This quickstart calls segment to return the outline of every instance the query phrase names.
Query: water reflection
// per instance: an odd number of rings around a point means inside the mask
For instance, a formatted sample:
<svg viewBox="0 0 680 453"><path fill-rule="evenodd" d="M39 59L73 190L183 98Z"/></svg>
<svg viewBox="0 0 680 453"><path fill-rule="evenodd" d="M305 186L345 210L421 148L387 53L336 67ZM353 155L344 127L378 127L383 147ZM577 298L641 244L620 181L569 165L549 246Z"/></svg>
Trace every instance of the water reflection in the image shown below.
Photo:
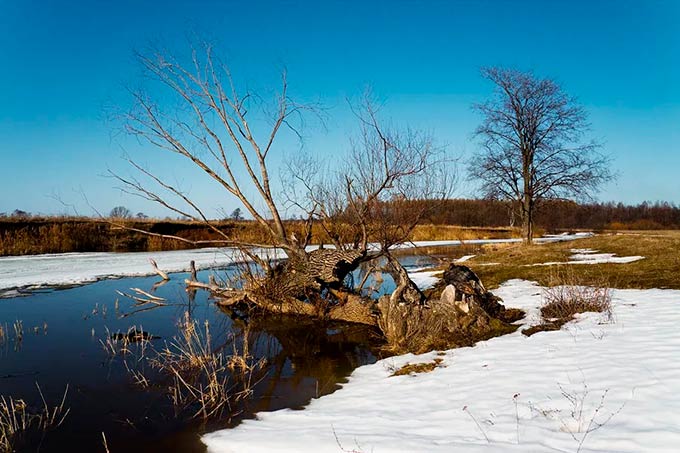
<svg viewBox="0 0 680 453"><path fill-rule="evenodd" d="M374 330L363 326L317 325L300 319L272 317L243 320L234 313L220 309L210 301L204 291L186 291L183 282L188 275L174 274L170 281L157 282L157 277L129 278L103 281L80 287L36 293L21 297L0 300L0 326L21 320L25 329L19 347L10 347L17 342L0 344L0 394L21 398L34 405L39 403L35 382L39 382L47 400L58 402L67 383L70 387L67 405L71 411L64 424L42 440L36 437L27 440L21 451L62 452L89 452L104 451L102 436L104 431L110 451L183 452L205 451L198 439L201 432L233 425L257 411L303 406L312 398L331 392L358 366L375 361L379 344ZM101 340L116 332L127 332L132 325L159 338L151 341L160 347L177 333L177 324L186 315L200 323L209 321L214 343L226 349L238 342L244 329L249 329L249 348L255 359L264 358L267 364L251 398L237 409L238 414L228 419L214 420L207 424L177 416L162 386L141 389L133 384L120 358L107 356ZM143 296L144 302L117 295L135 293L130 288L137 288L153 297ZM236 269L226 268L221 271L228 278ZM200 272L198 278L207 282L208 272ZM33 326L48 327L34 335Z"/></svg>

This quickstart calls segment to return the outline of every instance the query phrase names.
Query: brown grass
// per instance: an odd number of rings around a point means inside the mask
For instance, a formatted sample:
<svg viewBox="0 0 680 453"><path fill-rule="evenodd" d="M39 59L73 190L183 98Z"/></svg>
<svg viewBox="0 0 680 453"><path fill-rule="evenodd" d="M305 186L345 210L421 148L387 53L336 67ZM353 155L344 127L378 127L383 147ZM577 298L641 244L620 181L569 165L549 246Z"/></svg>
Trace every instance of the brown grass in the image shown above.
<svg viewBox="0 0 680 453"><path fill-rule="evenodd" d="M61 425L69 413L69 409L65 409L65 403L68 390L67 386L60 404L54 407L49 407L44 398L40 388L36 383L42 402L42 408L37 412L30 412L28 406L24 400L10 397L0 396L0 453L10 453L18 450L16 445L21 438L31 431L41 432L44 433Z"/></svg>
<svg viewBox="0 0 680 453"><path fill-rule="evenodd" d="M463 241L473 239L490 239L513 238L520 236L520 230L516 228L504 227L467 227L448 225L422 224L424 225L417 225L413 231L410 239L414 241L447 240L459 240Z"/></svg>
<svg viewBox="0 0 680 453"><path fill-rule="evenodd" d="M438 367L440 367L443 359L439 358L435 358L432 362L419 363L415 364L411 364L407 363L398 369L393 372L391 376L396 376L416 374L431 372Z"/></svg>
<svg viewBox="0 0 680 453"><path fill-rule="evenodd" d="M560 243L540 244L529 246L514 244L494 249L482 249L481 254L466 263L478 274L488 288L493 288L510 279L518 278L536 281L543 286L550 286L555 267L569 267L584 285L597 285L606 280L610 287L623 288L665 288L680 289L680 253L680 231L648 231L646 232L628 232L616 234L607 233L593 237ZM643 260L625 264L606 263L602 264L583 264L552 266L529 266L533 264L556 261L567 262L572 253L571 248L590 248L605 253L614 253L620 256L630 256L635 255L646 256ZM500 263L496 265L484 265L487 263Z"/></svg>
<svg viewBox="0 0 680 453"><path fill-rule="evenodd" d="M554 269L551 275L549 284L543 291L543 302L540 308L542 323L523 330L523 335L530 336L539 332L559 330L565 324L573 319L575 315L588 312L604 313L608 321L612 319L611 293L607 281L601 281L596 284L585 285L582 276L572 267Z"/></svg>
<svg viewBox="0 0 680 453"><path fill-rule="evenodd" d="M579 313L592 312L597 312L604 313L611 316L611 297L609 288L605 287L579 286L557 286L544 289L544 304L540 307L541 314L544 319L568 319Z"/></svg>
<svg viewBox="0 0 680 453"><path fill-rule="evenodd" d="M187 413L193 418L207 419L220 416L231 411L231 404L251 396L255 373L263 368L264 362L254 360L248 350L248 332L244 332L242 345L239 349L232 341L232 351L214 348L209 324L207 320L202 326L190 319L187 312L179 327L180 333L158 351L144 339L132 349L129 344L124 346L124 352L133 354L125 355L125 366L135 382L145 388L158 384L163 386L175 407L177 415ZM104 345L107 350L114 353L121 351L120 346L111 349L107 340ZM151 369L145 368L144 364L148 364Z"/></svg>
<svg viewBox="0 0 680 453"><path fill-rule="evenodd" d="M180 241L148 235L116 227L105 220L82 217L38 217L30 218L6 217L0 219L0 256L51 253L108 251L120 252L129 251L154 251L187 249L195 246ZM418 225L413 232L411 240L464 240L482 238L498 238L517 237L518 231L514 228L481 228L444 225ZM166 235L173 235L192 241L219 240L225 238L199 222L172 220L146 220L131 219L118 221L129 227ZM239 221L223 220L214 222L218 228L230 237L253 243L268 243L269 239L264 229L253 221ZM330 243L330 239L319 226L315 224L312 243ZM302 237L304 225L301 221L287 221L288 228Z"/></svg>

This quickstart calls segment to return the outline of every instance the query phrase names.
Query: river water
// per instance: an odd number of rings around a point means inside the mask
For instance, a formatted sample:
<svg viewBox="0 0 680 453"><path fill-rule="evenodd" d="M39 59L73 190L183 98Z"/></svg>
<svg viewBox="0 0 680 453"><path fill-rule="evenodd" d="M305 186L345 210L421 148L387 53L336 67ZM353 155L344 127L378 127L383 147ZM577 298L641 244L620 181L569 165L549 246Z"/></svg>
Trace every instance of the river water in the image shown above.
<svg viewBox="0 0 680 453"><path fill-rule="evenodd" d="M0 299L0 323L4 331L4 340L0 345L0 395L24 399L29 407L38 408L41 403L37 384L50 406L58 404L68 384L65 407L70 411L63 424L45 435L32 435L20 440L20 451L63 452L105 452L103 434L110 452L136 451L155 452L205 452L199 438L202 433L231 426L259 411L302 407L311 399L334 391L356 367L373 362L380 356L380 341L376 332L363 326L315 325L298 322L256 322L250 328L250 350L255 359L266 359L266 365L251 397L242 405L232 408L232 414L206 423L195 420L186 414L177 414L164 389L159 387L141 388L133 382L120 356L110 356L103 345L113 332L125 332L133 325L157 338L151 342L160 348L178 334L178 324L188 315L200 326L209 323L213 344L227 348L238 339L245 323L221 310L201 290L190 297L183 283L188 274L175 273L167 283L158 286L158 277L134 277L102 280L81 286L34 290L23 296ZM138 288L164 299L165 306L136 307L133 300L119 295L117 291L131 293L131 288ZM432 263L431 258L414 255L402 258L406 265L413 268ZM235 272L234 267L200 271L198 280L207 281L209 272L224 276ZM18 320L24 333L19 341L13 327ZM386 275L381 292L390 291L390 278Z"/></svg>

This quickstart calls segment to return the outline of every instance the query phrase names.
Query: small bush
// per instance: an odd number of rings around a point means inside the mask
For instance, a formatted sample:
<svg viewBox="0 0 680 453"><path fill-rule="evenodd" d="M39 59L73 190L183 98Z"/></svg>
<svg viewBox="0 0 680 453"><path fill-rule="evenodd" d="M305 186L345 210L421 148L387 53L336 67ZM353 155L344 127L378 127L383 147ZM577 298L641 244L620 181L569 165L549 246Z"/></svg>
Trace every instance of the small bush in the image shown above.
<svg viewBox="0 0 680 453"><path fill-rule="evenodd" d="M542 317L547 320L553 319L566 320L571 319L575 314L587 312L599 312L611 317L611 294L608 285L603 283L586 286L582 284L572 271L567 271L554 275L551 279L553 284L544 290L543 298L544 302L540 309Z"/></svg>

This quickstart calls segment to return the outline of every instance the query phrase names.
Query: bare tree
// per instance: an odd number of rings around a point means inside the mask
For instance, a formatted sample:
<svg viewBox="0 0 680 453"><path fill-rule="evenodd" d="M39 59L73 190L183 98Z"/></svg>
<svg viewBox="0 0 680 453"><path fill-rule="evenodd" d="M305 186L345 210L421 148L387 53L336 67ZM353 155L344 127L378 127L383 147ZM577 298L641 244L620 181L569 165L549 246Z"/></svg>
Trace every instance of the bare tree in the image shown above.
<svg viewBox="0 0 680 453"><path fill-rule="evenodd" d="M499 68L485 68L482 75L496 85L495 95L488 101L473 107L483 115L483 121L474 134L480 142L481 148L473 157L468 167L470 179L481 181L483 192L487 197L505 199L516 203L521 214L523 237L527 243L532 243L535 210L542 200L560 198L587 198L604 183L613 177L610 167L610 159L598 152L599 145L593 141L583 141L589 128L586 111L553 80L538 78L531 73Z"/></svg>
<svg viewBox="0 0 680 453"><path fill-rule="evenodd" d="M346 283L346 277L363 262L386 256L397 277L398 287L392 299L414 303L422 302L423 297L399 263L390 254L390 248L405 241L430 205L423 203L424 209L398 209L405 200L443 198L449 195L450 184L446 156L429 134L382 124L372 103L366 99L356 110L361 132L348 155L347 166L323 173L311 159L305 164L301 158L285 172L299 192L285 198L273 188L270 171L270 157L279 151L278 138L285 130L300 135L297 126L303 112L316 112L314 107L294 101L289 95L284 72L279 92L271 104L250 90L241 90L227 66L216 57L210 44L193 51L187 63L159 50L136 56L148 78L164 89L151 92L131 91L135 106L123 117L126 131L154 147L180 156L203 172L243 206L264 234L262 241L247 241L222 230L189 195L157 174L130 159L138 175L130 177L115 175L125 190L151 200L180 215L207 225L220 237L219 244L237 247L258 266L260 270L244 269L246 283L239 289L213 287L221 294L224 305L253 307L284 313L294 313L375 324L375 305L363 303ZM307 249L314 235L322 235L334 244L334 248ZM283 208L295 207L303 216L303 222L284 222ZM276 251L282 251L287 259L283 262L274 258L282 258Z"/></svg>
<svg viewBox="0 0 680 453"><path fill-rule="evenodd" d="M229 218L232 220L238 221L243 220L243 216L240 208L235 208L230 215Z"/></svg>
<svg viewBox="0 0 680 453"><path fill-rule="evenodd" d="M132 217L132 212L127 208L123 206L115 206L110 212L109 216L114 219L128 219Z"/></svg>

